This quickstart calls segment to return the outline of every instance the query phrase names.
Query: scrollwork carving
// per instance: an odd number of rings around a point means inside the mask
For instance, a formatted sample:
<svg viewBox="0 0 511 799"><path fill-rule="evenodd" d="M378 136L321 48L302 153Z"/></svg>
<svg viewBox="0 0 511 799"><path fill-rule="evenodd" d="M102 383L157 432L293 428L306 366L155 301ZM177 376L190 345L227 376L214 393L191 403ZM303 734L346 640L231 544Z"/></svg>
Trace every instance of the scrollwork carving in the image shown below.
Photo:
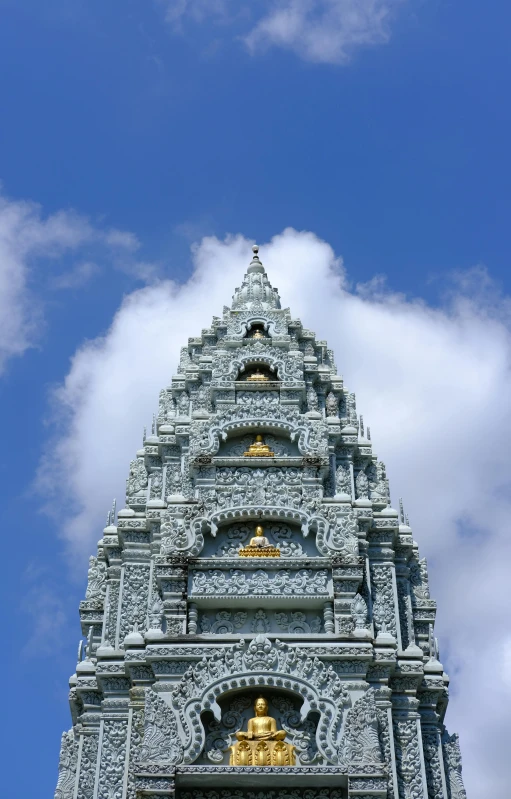
<svg viewBox="0 0 511 799"><path fill-rule="evenodd" d="M302 569L297 571L281 570L273 572L267 572L261 569L251 573L240 570L231 569L227 571L210 569L206 571L191 571L191 596L234 595L244 596L249 595L257 596L268 595L328 594L328 574L327 570Z"/></svg>
<svg viewBox="0 0 511 799"><path fill-rule="evenodd" d="M78 749L73 730L71 730L62 734L59 762L59 771L57 784L54 799L73 799L76 774L77 758L77 753Z"/></svg>
<svg viewBox="0 0 511 799"><path fill-rule="evenodd" d="M147 689L145 696L145 713L143 741L140 747L140 756L143 761L168 763L175 764L182 759L183 748L180 741L175 714L162 698L152 689Z"/></svg>

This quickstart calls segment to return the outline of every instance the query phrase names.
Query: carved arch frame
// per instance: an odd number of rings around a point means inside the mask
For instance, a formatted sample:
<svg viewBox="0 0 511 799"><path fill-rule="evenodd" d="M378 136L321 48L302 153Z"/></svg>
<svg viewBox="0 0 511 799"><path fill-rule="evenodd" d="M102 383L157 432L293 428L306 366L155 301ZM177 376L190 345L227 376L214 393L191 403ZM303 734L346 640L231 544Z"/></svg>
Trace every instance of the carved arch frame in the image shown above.
<svg viewBox="0 0 511 799"><path fill-rule="evenodd" d="M182 709L173 701L173 709L175 713L183 744L183 764L191 764L200 756L205 744L205 731L200 717L206 711L211 711L216 721L221 722L221 708L217 701L228 695L246 690L261 689L280 690L303 699L303 703L300 709L300 717L303 722L310 713L317 713L319 717L316 735L318 750L328 763L335 765L339 762L338 751L339 743L332 737L332 731L339 726L339 715L343 716L346 705L339 706L333 699L323 696L313 684L299 676L291 676L287 673L264 671L256 674L247 671L219 677L207 685L199 695L189 698Z"/></svg>
<svg viewBox="0 0 511 799"><path fill-rule="evenodd" d="M258 505L244 505L215 511L208 516L197 517L190 522L189 533L186 537L186 546L174 543L173 548L177 554L185 554L192 557L199 556L205 545L204 535L208 533L215 539L220 526L232 522L259 520L263 517L268 520L285 521L299 525L304 538L312 531L316 533L316 544L319 554L327 557L344 552L344 548L333 543L331 539L332 524L323 516L319 514L310 515L301 510L289 507ZM183 526L186 530L186 524L183 520ZM165 534L164 527L161 533Z"/></svg>
<svg viewBox="0 0 511 799"><path fill-rule="evenodd" d="M249 312L237 311L236 316L230 316L228 324L228 335L230 339L239 340L243 339L250 328L253 324L262 324L272 337L278 337L287 334L287 328L289 321L288 315L283 309L276 309L273 311L251 309Z"/></svg>
<svg viewBox="0 0 511 799"><path fill-rule="evenodd" d="M292 382L303 381L303 360L290 353L277 353L267 344L259 344L256 349L248 344L246 352L237 353L231 357L228 370L220 374L213 372L213 378L217 380L236 380L240 373L244 372L247 367L263 364L276 374L276 379L283 382ZM302 356L301 352L295 354Z"/></svg>
<svg viewBox="0 0 511 799"><path fill-rule="evenodd" d="M317 428L307 419L297 419L293 421L287 419L268 416L263 418L254 414L254 416L237 419L233 418L218 422L214 421L205 431L209 443L200 445L200 455L206 454L214 456L218 452L220 445L220 440L226 441L230 432L250 432L263 429L272 432L286 432L293 443L296 439L299 451L302 456L316 454L317 450L310 444L311 438L317 437ZM327 444L325 435L325 450L324 457L327 458Z"/></svg>

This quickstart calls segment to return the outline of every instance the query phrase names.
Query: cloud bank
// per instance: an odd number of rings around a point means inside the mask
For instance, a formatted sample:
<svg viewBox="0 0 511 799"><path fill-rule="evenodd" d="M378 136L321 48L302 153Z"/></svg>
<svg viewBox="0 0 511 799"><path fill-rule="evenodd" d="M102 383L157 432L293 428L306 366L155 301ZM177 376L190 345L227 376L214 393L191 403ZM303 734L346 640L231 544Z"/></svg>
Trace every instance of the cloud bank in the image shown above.
<svg viewBox="0 0 511 799"><path fill-rule="evenodd" d="M155 273L154 265L137 262L136 255L139 245L135 236L130 233L93 224L88 218L71 210L60 210L50 215L44 215L39 205L29 201L20 201L9 198L0 192L0 375L4 372L9 359L21 355L38 342L44 329L44 290L75 289L82 286L100 271L99 263L107 259L109 264L119 265L122 255L122 268L141 280L152 279ZM89 261L91 254L98 261ZM33 290L36 283L39 291Z"/></svg>
<svg viewBox="0 0 511 799"><path fill-rule="evenodd" d="M260 255L273 285L278 287L284 303L335 350L337 366L350 390L357 392L358 409L371 429L374 449L387 464L394 507L402 494L421 553L429 558L432 594L439 604L437 630L444 664L454 679L447 721L451 731L460 731L468 796L504 799L508 796L507 752L511 743L508 707L511 696L511 637L508 626L508 565L511 552L507 527L510 509L511 466L507 447L511 432L509 303L499 296L485 272L477 269L454 280L440 309L388 291L380 281L350 289L342 261L315 234L288 229L261 247ZM158 393L176 369L180 348L227 305L250 259L250 242L239 235L222 241L206 237L194 250L194 272L184 285L167 279L126 296L106 335L84 345L76 352L70 371L54 399L64 423L48 451L52 468L41 467L40 486L61 501L69 515L62 533L75 556L78 552L85 571L87 554L101 535L104 517L113 496L122 497L129 461L141 443L143 428L157 408Z"/></svg>
<svg viewBox="0 0 511 799"><path fill-rule="evenodd" d="M357 48L385 43L389 40L391 23L397 10L404 0L278 0L274 2L236 3L229 0L165 0L166 19L175 31L182 32L187 24L195 24L216 22L224 28L234 25L240 32L239 36L253 56L273 46L289 50L304 60L321 63L345 64Z"/></svg>

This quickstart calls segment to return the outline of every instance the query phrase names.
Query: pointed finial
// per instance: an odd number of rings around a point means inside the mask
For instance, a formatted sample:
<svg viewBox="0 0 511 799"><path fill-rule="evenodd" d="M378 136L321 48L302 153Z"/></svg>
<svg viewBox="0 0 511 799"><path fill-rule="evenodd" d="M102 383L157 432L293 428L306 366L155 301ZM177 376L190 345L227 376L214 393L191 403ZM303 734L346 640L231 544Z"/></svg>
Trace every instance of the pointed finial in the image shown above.
<svg viewBox="0 0 511 799"><path fill-rule="evenodd" d="M89 626L89 628L87 638L86 657L89 661L90 660L92 655L93 633L93 626Z"/></svg>
<svg viewBox="0 0 511 799"><path fill-rule="evenodd" d="M370 428L368 425L367 432L367 440L371 441L371 433Z"/></svg>
<svg viewBox="0 0 511 799"><path fill-rule="evenodd" d="M360 415L360 429L361 437L364 438L364 424L363 415Z"/></svg>
<svg viewBox="0 0 511 799"><path fill-rule="evenodd" d="M153 414L152 421L152 435L155 435L156 429L156 418L155 414Z"/></svg>
<svg viewBox="0 0 511 799"><path fill-rule="evenodd" d="M264 268L260 260L258 255L259 249L258 245L254 244L252 247L253 256L250 264L247 271L249 273L264 273Z"/></svg>
<svg viewBox="0 0 511 799"><path fill-rule="evenodd" d="M403 525L405 522L403 499L399 498L400 521Z"/></svg>
<svg viewBox="0 0 511 799"><path fill-rule="evenodd" d="M79 663L82 661L83 657L83 639L80 639L78 647L78 653L77 662Z"/></svg>
<svg viewBox="0 0 511 799"><path fill-rule="evenodd" d="M108 525L114 525L115 521L116 507L116 500L114 497L111 511L109 512L108 521Z"/></svg>
<svg viewBox="0 0 511 799"><path fill-rule="evenodd" d="M409 518L408 514L405 514L405 523L407 526L411 526L409 524Z"/></svg>
<svg viewBox="0 0 511 799"><path fill-rule="evenodd" d="M145 444L146 439L147 435L147 430L146 426L144 426L143 437L143 443Z"/></svg>

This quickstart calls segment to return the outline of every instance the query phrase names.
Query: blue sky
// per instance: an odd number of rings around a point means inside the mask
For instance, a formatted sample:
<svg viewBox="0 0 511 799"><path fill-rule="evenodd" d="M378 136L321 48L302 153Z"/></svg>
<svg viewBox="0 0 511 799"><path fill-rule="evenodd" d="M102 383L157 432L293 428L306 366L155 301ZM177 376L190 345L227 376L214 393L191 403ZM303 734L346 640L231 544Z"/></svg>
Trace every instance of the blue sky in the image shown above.
<svg viewBox="0 0 511 799"><path fill-rule="evenodd" d="M496 360L489 394L470 395L482 372L474 372L461 401L454 388L440 382L438 392L458 402L434 413L464 430L461 448L480 425L507 431L509 359L509 253L511 108L509 98L511 11L507 3L365 0L365 45L342 17L352 0L338 0L337 26L321 22L324 2L311 0L296 34L276 35L269 4L189 1L182 4L160 1L0 0L1 123L0 128L0 314L15 320L5 332L0 392L3 443L4 620L9 661L5 676L9 737L5 789L12 796L49 796L55 787L60 733L69 727L66 681L74 669L79 632L77 606L83 592L87 558L102 530L91 511L91 531L83 521L67 529L85 495L58 482L84 474L89 495L101 494L101 514L109 508L94 480L95 449L85 456L77 428L90 422L96 406L86 406L100 367L112 369L112 381L127 375L129 353L121 353L123 339L111 326L116 313L121 331L136 303L163 319L178 306L165 295L169 279L185 284L194 270L217 270L211 300L198 293L202 321L188 332L186 318L168 328L168 347L147 339L159 358L137 351L130 365L143 382L147 367L151 389L137 405L138 382L117 409L129 429L127 453L134 451L157 403L157 390L169 380L174 350L229 302L236 280L230 266L223 276L220 257L238 258L240 279L246 262L244 244L221 244L228 233L267 243L287 227L314 232L315 238L298 239L311 260L296 267L296 281L312 269L327 286L330 258L320 246L323 239L344 262L345 315L354 321L339 344L337 365L378 416L378 407L355 352L373 323L375 336L396 317L417 325L415 362L422 361L431 386L436 377L427 352L434 327L438 357L446 371ZM452 552L471 551L484 538L486 506L471 506L482 477L463 472L465 532L452 540ZM278 252L295 255L293 237L267 245L275 284L293 294L292 270L279 273ZM438 569L437 593L453 603L442 566L443 550L426 528L416 537ZM505 524L511 475L503 473L493 479L500 502L496 526ZM112 495L127 474L129 453L100 477ZM483 768L499 768L482 754L469 775L472 797L483 796ZM378 452L405 482L406 451L394 451L392 440ZM319 333L326 307L304 305L304 323ZM98 412L89 428L116 448L122 437L108 439L108 419ZM427 489L412 505L419 523L423 499L437 488L429 470ZM476 437L465 458L476 461L489 443ZM451 675L459 666L447 626L442 644L452 659ZM412 439L429 410L417 400ZM509 743L511 734L496 712L493 728ZM467 697L478 679L476 664L462 685ZM465 732L474 753L483 750L474 728ZM479 590L496 592L489 565ZM495 798L504 797L504 771L491 787ZM511 646L499 654L511 672ZM405 403L391 424L408 419ZM413 368L413 354L393 364ZM92 340L106 358L82 347ZM122 417L124 404L136 406L133 416ZM468 579L473 565L459 554ZM189 250L206 236L213 244ZM469 623L453 613L453 627ZM327 34L333 38L333 52L326 53ZM400 338L389 334L389 350ZM503 405L491 405L497 392ZM377 387L385 394L384 374ZM373 279L385 275L386 287Z"/></svg>

